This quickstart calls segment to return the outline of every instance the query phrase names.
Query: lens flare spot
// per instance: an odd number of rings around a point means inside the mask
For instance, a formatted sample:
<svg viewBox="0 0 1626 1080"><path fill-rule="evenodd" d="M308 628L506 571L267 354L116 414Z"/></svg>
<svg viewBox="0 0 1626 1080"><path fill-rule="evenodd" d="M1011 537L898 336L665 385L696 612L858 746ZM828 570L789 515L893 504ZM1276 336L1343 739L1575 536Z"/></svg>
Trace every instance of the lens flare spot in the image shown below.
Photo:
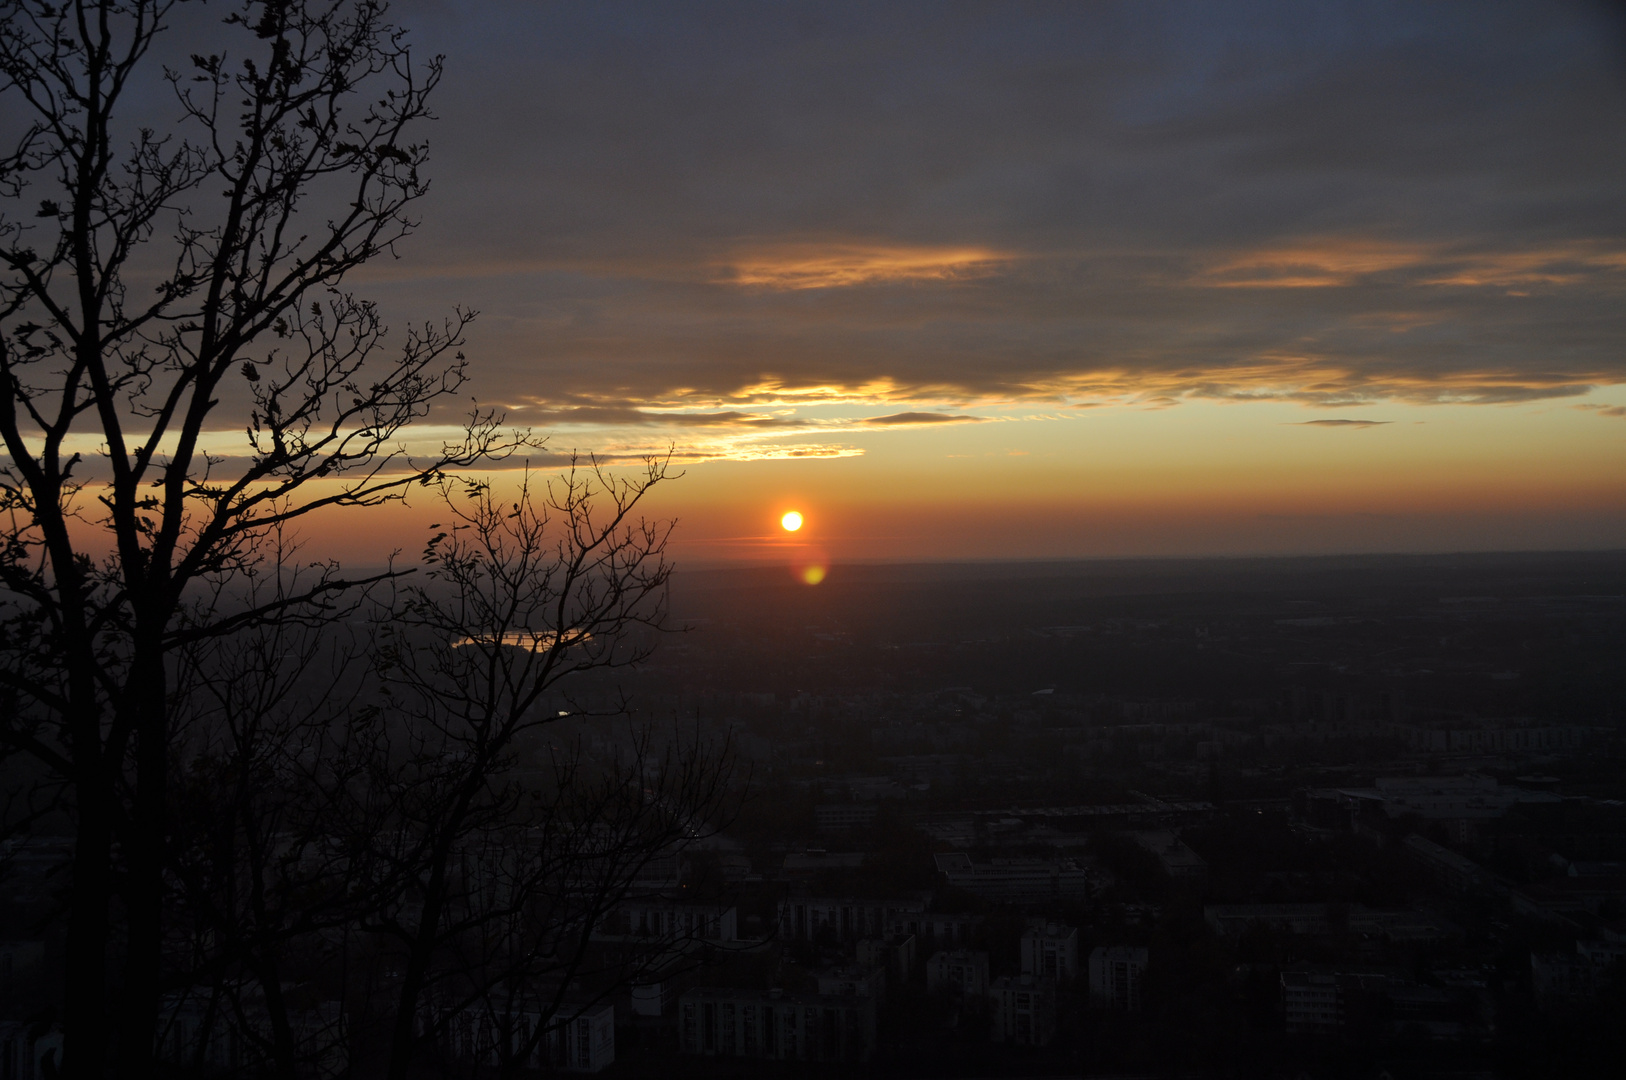
<svg viewBox="0 0 1626 1080"><path fill-rule="evenodd" d="M795 532L802 527L804 519L801 513L793 510L785 513L781 519L781 524L784 529L791 532Z"/></svg>
<svg viewBox="0 0 1626 1080"><path fill-rule="evenodd" d="M801 576L803 581L809 585L816 585L822 582L826 575L826 567L819 565L812 565L803 570Z"/></svg>

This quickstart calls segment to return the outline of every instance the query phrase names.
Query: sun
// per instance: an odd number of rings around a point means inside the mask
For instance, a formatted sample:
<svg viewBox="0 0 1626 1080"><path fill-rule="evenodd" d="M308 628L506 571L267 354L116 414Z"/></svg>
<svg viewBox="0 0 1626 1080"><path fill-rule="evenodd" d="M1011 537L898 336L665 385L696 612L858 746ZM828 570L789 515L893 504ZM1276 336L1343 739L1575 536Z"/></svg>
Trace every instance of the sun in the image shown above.
<svg viewBox="0 0 1626 1080"><path fill-rule="evenodd" d="M803 524L803 515L799 512L793 510L785 513L781 519L781 524L784 529L791 532L795 532L801 528Z"/></svg>

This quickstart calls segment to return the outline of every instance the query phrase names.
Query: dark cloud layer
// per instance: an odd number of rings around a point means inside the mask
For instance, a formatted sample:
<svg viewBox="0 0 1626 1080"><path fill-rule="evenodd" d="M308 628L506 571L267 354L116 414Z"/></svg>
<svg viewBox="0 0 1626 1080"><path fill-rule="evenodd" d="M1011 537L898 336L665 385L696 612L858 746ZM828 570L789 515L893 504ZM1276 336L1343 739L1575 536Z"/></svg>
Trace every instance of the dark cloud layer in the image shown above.
<svg viewBox="0 0 1626 1080"><path fill-rule="evenodd" d="M495 5L424 2L397 9L419 39L449 55L435 144L436 193L406 260L378 272L369 288L397 306L472 302L486 313L475 340L484 396L536 406L535 419L643 423L653 405L711 410L688 424L774 421L734 412L786 394L896 404L905 415L991 400L1266 396L1337 407L1384 399L1497 402L1580 395L1593 385L1626 382L1626 36L1612 7L1562 3L990 4Z"/></svg>

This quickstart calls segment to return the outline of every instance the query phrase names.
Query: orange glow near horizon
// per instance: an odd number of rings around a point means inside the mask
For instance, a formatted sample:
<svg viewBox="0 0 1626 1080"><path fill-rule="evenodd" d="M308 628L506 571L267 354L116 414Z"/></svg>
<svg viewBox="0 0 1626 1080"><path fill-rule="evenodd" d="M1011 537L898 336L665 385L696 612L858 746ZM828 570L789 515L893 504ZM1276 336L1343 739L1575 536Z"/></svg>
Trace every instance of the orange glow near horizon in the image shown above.
<svg viewBox="0 0 1626 1080"><path fill-rule="evenodd" d="M854 433L858 457L700 462L650 493L638 511L652 521L676 521L668 554L682 567L776 563L795 576L847 562L1442 551L1619 548L1626 533L1626 424L1614 393L1582 402L1539 402L1501 406L1377 404L1329 410L1279 403L1186 403L1160 410L1124 407L1007 422ZM443 509L415 490L409 504L326 510L300 522L301 562L335 557L349 567L410 565ZM519 482L518 469L490 473L496 486ZM799 530L785 528L791 513L803 516Z"/></svg>

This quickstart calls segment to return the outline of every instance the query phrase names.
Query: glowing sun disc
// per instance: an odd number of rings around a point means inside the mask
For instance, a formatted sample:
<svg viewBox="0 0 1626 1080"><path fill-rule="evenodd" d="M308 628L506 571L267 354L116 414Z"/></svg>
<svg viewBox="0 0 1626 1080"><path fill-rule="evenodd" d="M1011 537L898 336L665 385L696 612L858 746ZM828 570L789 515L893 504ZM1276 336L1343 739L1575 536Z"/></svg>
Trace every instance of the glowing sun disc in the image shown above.
<svg viewBox="0 0 1626 1080"><path fill-rule="evenodd" d="M803 524L803 518L802 514L796 511L788 511L781 519L781 525L785 530L793 532L799 530Z"/></svg>

